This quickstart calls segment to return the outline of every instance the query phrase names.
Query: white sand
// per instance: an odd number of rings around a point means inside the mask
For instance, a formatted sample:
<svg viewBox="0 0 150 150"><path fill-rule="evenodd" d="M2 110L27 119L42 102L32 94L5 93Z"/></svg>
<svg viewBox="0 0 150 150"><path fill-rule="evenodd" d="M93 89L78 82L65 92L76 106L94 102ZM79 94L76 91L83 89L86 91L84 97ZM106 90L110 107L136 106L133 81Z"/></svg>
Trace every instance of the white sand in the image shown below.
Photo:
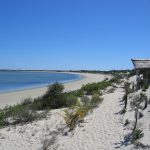
<svg viewBox="0 0 150 150"><path fill-rule="evenodd" d="M46 92L47 87L42 87L44 88L39 88L27 90L13 92L0 94L0 108L2 108L7 105L12 105L18 103L22 101L26 98L30 98L28 97L34 98L40 96ZM86 77L81 80L76 81L67 83L64 84L65 88L65 91L69 91L74 90L81 88L82 85L85 84L93 82L96 82L104 80L106 77L110 77L108 76L106 76L102 74L98 74L82 73L73 73L75 74L84 75L82 76Z"/></svg>

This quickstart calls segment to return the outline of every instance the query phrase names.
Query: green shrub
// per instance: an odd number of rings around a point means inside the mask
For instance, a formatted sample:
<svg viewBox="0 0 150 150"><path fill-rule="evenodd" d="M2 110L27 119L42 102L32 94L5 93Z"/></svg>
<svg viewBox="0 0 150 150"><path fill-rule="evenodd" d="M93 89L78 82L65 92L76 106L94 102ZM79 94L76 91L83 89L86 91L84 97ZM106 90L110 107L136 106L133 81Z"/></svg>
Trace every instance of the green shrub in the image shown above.
<svg viewBox="0 0 150 150"><path fill-rule="evenodd" d="M93 93L98 91L99 89L98 84L94 83L89 84L91 83L84 85L83 85L81 89L86 92L87 95L92 95Z"/></svg>
<svg viewBox="0 0 150 150"><path fill-rule="evenodd" d="M6 107L4 109L0 110L0 124L1 128L3 126L9 125L13 124L12 125L20 123L24 123L31 122L36 119L38 118L38 114L34 111L29 108L29 106L21 105L18 104L18 105Z"/></svg>
<svg viewBox="0 0 150 150"><path fill-rule="evenodd" d="M91 99L91 103L92 107L97 107L98 105L98 104L102 103L103 99L99 97L101 96L97 95L93 95Z"/></svg>
<svg viewBox="0 0 150 150"><path fill-rule="evenodd" d="M146 149L144 150L149 150L150 149L150 145L146 145L138 141L139 142L136 142L134 143L135 147L133 148L137 149L141 150L139 149L143 150Z"/></svg>
<svg viewBox="0 0 150 150"><path fill-rule="evenodd" d="M142 86L142 91L144 91L144 92L148 89L150 85L148 83L144 83Z"/></svg>
<svg viewBox="0 0 150 150"><path fill-rule="evenodd" d="M63 107L66 107L66 96L64 92L63 94L64 86L61 84L56 82L56 83L53 84L49 86L47 92L41 97L34 99L34 102L32 104L32 108L33 108L37 110L51 109L55 109Z"/></svg>
<svg viewBox="0 0 150 150"><path fill-rule="evenodd" d="M137 129L133 132L132 137L132 141L131 139L132 143L133 143L143 137L144 135L143 131L139 129Z"/></svg>
<svg viewBox="0 0 150 150"><path fill-rule="evenodd" d="M131 102L130 103L131 108L133 109L138 108L139 109L143 109L143 110L147 108L148 103L148 99L146 95L143 93L139 93L141 94L138 94L133 97ZM144 101L145 104L144 107L141 105Z"/></svg>
<svg viewBox="0 0 150 150"><path fill-rule="evenodd" d="M80 100L83 104L84 105L91 103L90 102L90 101L89 97L85 96L83 96L83 98L82 96Z"/></svg>
<svg viewBox="0 0 150 150"><path fill-rule="evenodd" d="M64 113L66 114L62 115L66 123L70 130L68 131L71 131L75 128L79 121L79 115L75 113L77 112L74 111L74 109L67 109L69 110L64 110Z"/></svg>
<svg viewBox="0 0 150 150"><path fill-rule="evenodd" d="M80 97L84 96L84 94L82 90L80 89L78 90L77 90L67 93L69 94L76 95L74 96Z"/></svg>
<svg viewBox="0 0 150 150"><path fill-rule="evenodd" d="M64 105L71 107L69 106L73 106L77 104L78 98L74 95L69 94L67 95L66 96L66 104Z"/></svg>
<svg viewBox="0 0 150 150"><path fill-rule="evenodd" d="M77 115L79 116L80 120L83 120L86 115L91 111L92 111L92 107L88 104L84 104L86 105L81 105L77 107L76 108L75 110Z"/></svg>
<svg viewBox="0 0 150 150"><path fill-rule="evenodd" d="M18 111L15 115L14 113L13 120L16 121L12 124L24 123L31 122L38 118L38 116L36 112L32 110L31 110L28 108L23 108L19 110Z"/></svg>
<svg viewBox="0 0 150 150"><path fill-rule="evenodd" d="M85 92L86 92L87 95L92 95L96 93L97 93L97 94L101 92L101 90L105 90L109 85L110 87L113 82L113 80L111 81L110 79L109 81L105 80L104 81L96 83L89 83L85 85L82 86L81 90Z"/></svg>

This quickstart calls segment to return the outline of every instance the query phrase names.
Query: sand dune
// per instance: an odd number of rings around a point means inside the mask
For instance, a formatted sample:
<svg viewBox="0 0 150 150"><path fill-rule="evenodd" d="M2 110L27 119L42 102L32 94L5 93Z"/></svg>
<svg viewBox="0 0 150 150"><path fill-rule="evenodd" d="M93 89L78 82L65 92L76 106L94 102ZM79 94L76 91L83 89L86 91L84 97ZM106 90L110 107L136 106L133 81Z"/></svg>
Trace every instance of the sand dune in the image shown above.
<svg viewBox="0 0 150 150"><path fill-rule="evenodd" d="M48 150L113 150L117 149L122 150L128 150L130 147L121 146L121 142L123 138L127 131L123 127L120 115L117 115L117 111L118 113L122 107L119 102L122 98L123 94L123 89L119 88L112 93L107 93L103 95L104 100L102 104L97 108L89 115L85 119L85 123L83 123L75 129L73 133L66 136L64 136L60 129L65 126L65 122L59 114L62 112L62 109L54 110L50 111L50 113L47 118L33 123L32 124L28 124L21 126L19 125L15 127L8 127L0 130L0 135L1 139L0 144L0 150L9 150L7 149L16 150L43 150L43 143L47 141L47 140L51 141L50 145Z"/></svg>

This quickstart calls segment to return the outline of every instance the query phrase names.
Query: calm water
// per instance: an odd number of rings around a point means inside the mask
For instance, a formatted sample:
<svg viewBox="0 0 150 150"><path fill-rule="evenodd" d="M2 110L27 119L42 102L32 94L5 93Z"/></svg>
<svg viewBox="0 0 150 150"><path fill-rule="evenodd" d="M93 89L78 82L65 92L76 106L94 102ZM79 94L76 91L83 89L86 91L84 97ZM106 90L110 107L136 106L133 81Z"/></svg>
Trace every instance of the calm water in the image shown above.
<svg viewBox="0 0 150 150"><path fill-rule="evenodd" d="M25 89L40 87L47 86L49 84L53 83L57 81L62 83L71 81L81 79L79 78L83 78L81 76L73 74L59 73L41 72L34 72L16 71L0 71L0 93L5 92L20 90Z"/></svg>

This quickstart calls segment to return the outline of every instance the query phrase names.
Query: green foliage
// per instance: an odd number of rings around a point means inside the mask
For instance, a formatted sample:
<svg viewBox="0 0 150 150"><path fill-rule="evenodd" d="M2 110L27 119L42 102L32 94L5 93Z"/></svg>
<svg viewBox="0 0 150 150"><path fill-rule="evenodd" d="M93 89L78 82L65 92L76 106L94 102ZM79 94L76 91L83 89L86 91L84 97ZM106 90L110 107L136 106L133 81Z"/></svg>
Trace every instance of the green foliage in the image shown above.
<svg viewBox="0 0 150 150"><path fill-rule="evenodd" d="M78 100L77 96L76 96L72 94L68 94L67 96L66 94L66 103L65 101L66 104L65 105L69 107L71 106L75 106L77 104Z"/></svg>
<svg viewBox="0 0 150 150"><path fill-rule="evenodd" d="M86 96L81 98L81 100L80 100L81 102L77 102L79 103L75 105L77 106L72 107L69 109L64 111L64 113L65 113L63 117L66 123L70 130L70 131L74 129L78 123L82 122L84 121L84 117L90 112L92 112L92 109L96 107L97 107L98 104L102 102L102 100L98 95L94 95L91 100Z"/></svg>
<svg viewBox="0 0 150 150"><path fill-rule="evenodd" d="M81 101L83 105L89 104L90 102L90 98L88 96L84 96L82 97L81 97L80 101Z"/></svg>
<svg viewBox="0 0 150 150"><path fill-rule="evenodd" d="M138 129L137 129L133 132L132 137L132 138L131 142L134 143L135 142L144 136L144 134L142 130Z"/></svg>
<svg viewBox="0 0 150 150"><path fill-rule="evenodd" d="M92 111L92 109L91 104L90 106L87 102L87 104L78 106L75 108L76 113L79 117L82 121L86 115L90 112Z"/></svg>
<svg viewBox="0 0 150 150"><path fill-rule="evenodd" d="M80 97L84 96L84 94L82 90L80 89L78 90L77 90L67 93L69 94L76 95L74 96Z"/></svg>
<svg viewBox="0 0 150 150"><path fill-rule="evenodd" d="M98 104L102 103L103 99L98 95L97 96L96 94L92 96L91 103L90 103L92 107L97 107L98 105Z"/></svg>
<svg viewBox="0 0 150 150"><path fill-rule="evenodd" d="M75 128L79 121L79 117L77 113L76 115L76 111L75 113L74 109L67 109L69 110L64 110L64 114L65 113L63 117L66 123L70 130L71 131Z"/></svg>
<svg viewBox="0 0 150 150"><path fill-rule="evenodd" d="M96 107L97 107L98 104L102 102L102 99L98 96L101 94L101 90L105 90L108 86L111 86L114 82L118 82L118 78L114 77L116 78L114 78L110 80L107 79L101 82L88 84L83 86L82 87L82 88L73 92L65 93L63 92L64 88L63 84L57 83L57 82L49 86L47 91L44 95L33 100L30 98L25 99L22 103L14 106L6 107L4 109L0 110L0 126L5 126L11 124L23 123L30 122L40 117L39 113L38 116L36 110L40 110L55 109L65 107L69 107L73 106L75 107L74 111L75 111L75 115L74 112L70 112L72 116L73 115L76 116L81 119L82 118L91 110ZM84 95L88 94L93 95L91 100L86 98ZM78 102L78 97L81 97L82 104ZM67 113L66 111L66 115L68 115Z"/></svg>
<svg viewBox="0 0 150 150"><path fill-rule="evenodd" d="M144 150L149 150L150 149L150 145L146 145L138 141L139 142L136 142L134 143L135 147L135 149L139 149L140 150L141 149L142 150L146 149Z"/></svg>
<svg viewBox="0 0 150 150"><path fill-rule="evenodd" d="M63 94L64 86L61 84L56 82L56 83L53 84L49 86L47 92L41 97L34 99L34 102L32 104L32 108L36 110L52 109L56 108L57 110L57 108L66 107L66 97L64 92Z"/></svg>
<svg viewBox="0 0 150 150"><path fill-rule="evenodd" d="M3 126L9 125L13 124L12 125L20 123L24 123L31 122L36 119L38 118L38 114L34 111L30 109L28 105L19 105L18 103L18 105L6 107L4 109L0 110L0 124L1 128Z"/></svg>
<svg viewBox="0 0 150 150"><path fill-rule="evenodd" d="M142 87L142 91L144 91L144 92L148 89L150 85L148 83L144 83Z"/></svg>
<svg viewBox="0 0 150 150"><path fill-rule="evenodd" d="M87 104L85 105L80 104L80 105L70 108L71 109L64 110L64 115L62 115L66 123L69 128L69 131L73 130L75 128L77 124L83 121L85 116L86 116L91 109L90 105Z"/></svg>
<svg viewBox="0 0 150 150"><path fill-rule="evenodd" d="M122 78L118 75L115 75L115 77L109 80L109 84L113 85L112 84L114 83L119 84L121 83L120 79Z"/></svg>
<svg viewBox="0 0 150 150"><path fill-rule="evenodd" d="M110 87L113 82L113 81L109 80L111 81L104 80L104 81L96 83L90 83L82 86L81 90L85 92L86 92L87 95L91 95L96 93L100 93L102 89L103 90L106 89L109 85Z"/></svg>
<svg viewBox="0 0 150 150"><path fill-rule="evenodd" d="M147 106L148 100L147 96L143 93L142 93L135 95L130 103L131 108L133 109L137 108L140 109L145 109ZM143 108L141 104L143 104L141 103L145 102L145 104L144 108Z"/></svg>
<svg viewBox="0 0 150 150"><path fill-rule="evenodd" d="M114 83L120 83L120 81L119 77L115 77L109 80L107 79L109 78L107 78L101 82L95 83L89 83L85 85L82 86L81 89L71 92L69 93L72 94L78 97L81 97L85 95L91 95L96 94L101 95L101 91L106 89L106 88L110 86Z"/></svg>

